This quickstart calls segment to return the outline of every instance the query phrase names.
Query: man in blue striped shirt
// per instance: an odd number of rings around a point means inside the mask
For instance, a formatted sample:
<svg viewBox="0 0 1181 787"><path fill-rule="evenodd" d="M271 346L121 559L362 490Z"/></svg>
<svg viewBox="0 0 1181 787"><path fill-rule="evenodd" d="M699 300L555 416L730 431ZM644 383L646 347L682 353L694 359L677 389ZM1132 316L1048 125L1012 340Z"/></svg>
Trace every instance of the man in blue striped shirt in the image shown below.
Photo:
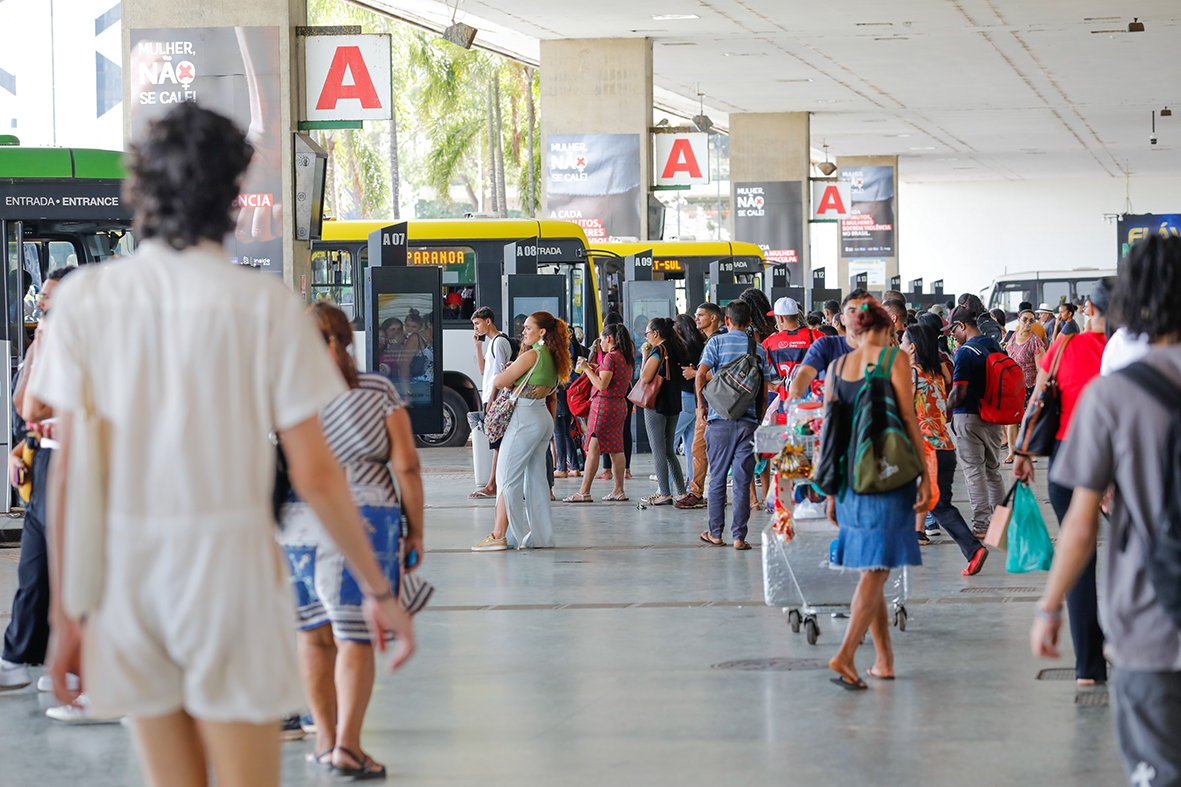
<svg viewBox="0 0 1181 787"><path fill-rule="evenodd" d="M713 336L705 346L699 366L696 381L699 417L705 415L707 422L705 439L710 473L708 502L709 530L700 535L701 541L718 546L725 545L722 538L725 522L725 508L727 500L727 471L731 472L734 490L734 506L732 532L734 548L738 550L751 549L746 540L750 510L748 496L754 470L753 435L767 402L767 390L773 390L778 383L777 376L769 364L765 349L747 333L751 320L750 308L746 303L735 299L726 308L727 332ZM735 420L730 420L707 405L702 391L715 371L751 352L752 342L763 378L763 389L744 414Z"/></svg>

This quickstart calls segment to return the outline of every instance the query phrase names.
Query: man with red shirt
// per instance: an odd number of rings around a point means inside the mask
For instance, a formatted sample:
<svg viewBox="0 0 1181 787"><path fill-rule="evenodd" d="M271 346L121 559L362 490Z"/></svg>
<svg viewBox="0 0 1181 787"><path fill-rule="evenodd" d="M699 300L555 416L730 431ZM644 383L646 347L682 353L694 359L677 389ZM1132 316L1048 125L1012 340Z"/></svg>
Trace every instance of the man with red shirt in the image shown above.
<svg viewBox="0 0 1181 787"><path fill-rule="evenodd" d="M804 358L809 348L819 335L811 329L802 326L801 315L798 303L792 298L784 297L778 299L768 316L774 316L779 331L766 339L763 344L772 368L776 370L784 381L778 392L781 397L786 395L788 381L794 369Z"/></svg>

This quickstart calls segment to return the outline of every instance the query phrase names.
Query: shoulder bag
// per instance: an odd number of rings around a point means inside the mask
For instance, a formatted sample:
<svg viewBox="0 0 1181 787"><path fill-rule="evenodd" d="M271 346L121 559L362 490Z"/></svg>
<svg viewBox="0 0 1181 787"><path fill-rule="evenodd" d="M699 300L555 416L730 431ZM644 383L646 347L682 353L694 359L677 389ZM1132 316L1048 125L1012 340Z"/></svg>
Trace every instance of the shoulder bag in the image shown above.
<svg viewBox="0 0 1181 787"><path fill-rule="evenodd" d="M642 373L627 395L627 399L639 407L645 409L654 409L658 401L662 386L668 374L668 353L662 348L656 348L660 353L665 372L665 376L660 375L660 368L646 384L642 379Z"/></svg>
<svg viewBox="0 0 1181 787"><path fill-rule="evenodd" d="M1037 399L1031 402L1024 416L1019 433L1015 453L1022 456L1048 456L1052 453L1061 421L1061 393L1057 381L1058 369L1072 336L1068 333L1063 339L1054 358L1045 387Z"/></svg>
<svg viewBox="0 0 1181 787"><path fill-rule="evenodd" d="M837 384L843 368L845 356L831 365L826 376L827 384L824 417L822 424L818 454L813 469L812 479L814 486L826 495L838 495L843 491L847 480L846 459L852 424L852 409L849 403L841 401L837 393Z"/></svg>
<svg viewBox="0 0 1181 787"><path fill-rule="evenodd" d="M484 431L489 443L496 443L502 439L511 420L517 400L540 362L541 354L537 352L537 357L530 372L522 378L513 390L503 389L498 396L489 406L485 415L484 424Z"/></svg>

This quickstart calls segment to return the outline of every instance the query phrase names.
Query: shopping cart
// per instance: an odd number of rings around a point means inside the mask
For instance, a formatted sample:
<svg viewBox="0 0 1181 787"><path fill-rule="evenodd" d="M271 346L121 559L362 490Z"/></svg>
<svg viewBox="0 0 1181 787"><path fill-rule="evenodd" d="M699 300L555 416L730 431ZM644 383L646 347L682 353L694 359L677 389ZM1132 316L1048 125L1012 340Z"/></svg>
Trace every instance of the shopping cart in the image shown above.
<svg viewBox="0 0 1181 787"><path fill-rule="evenodd" d="M765 604L783 609L793 633L799 633L802 627L809 645L816 645L820 632L818 617L826 613L847 614L860 576L859 570L842 568L829 562L832 545L837 531L826 519L798 519L793 522L793 534L789 541L771 525L764 530L762 550ZM909 597L909 573L904 565L893 580L888 597L892 608L892 623L901 631L906 631L907 613L905 603Z"/></svg>
<svg viewBox="0 0 1181 787"><path fill-rule="evenodd" d="M763 531L762 554L766 605L783 608L793 633L798 633L803 628L809 645L815 645L820 633L818 616L824 613L846 614L849 609L861 572L832 565L830 557L837 531L826 518L823 507L803 494L804 502L796 503L796 486L809 485L822 425L820 402L787 402L782 408L785 416L780 424L764 424L755 433L756 452L776 452L772 465L774 516L772 524ZM904 566L892 584L893 623L901 631L905 631L907 620L905 602L909 596L909 576Z"/></svg>

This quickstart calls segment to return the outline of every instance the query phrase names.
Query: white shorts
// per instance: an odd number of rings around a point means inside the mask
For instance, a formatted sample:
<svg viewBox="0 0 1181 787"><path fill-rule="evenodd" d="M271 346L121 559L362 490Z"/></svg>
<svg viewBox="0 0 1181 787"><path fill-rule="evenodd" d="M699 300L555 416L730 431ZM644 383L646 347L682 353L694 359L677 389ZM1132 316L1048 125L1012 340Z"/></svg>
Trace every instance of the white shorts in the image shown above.
<svg viewBox="0 0 1181 787"><path fill-rule="evenodd" d="M195 718L212 721L262 723L278 719L303 705L293 622L295 617L285 561L274 537L275 528L269 510L245 515L208 517L200 523L110 524L107 539L107 564L103 599L85 626L82 681L95 714L152 717L183 710Z"/></svg>

